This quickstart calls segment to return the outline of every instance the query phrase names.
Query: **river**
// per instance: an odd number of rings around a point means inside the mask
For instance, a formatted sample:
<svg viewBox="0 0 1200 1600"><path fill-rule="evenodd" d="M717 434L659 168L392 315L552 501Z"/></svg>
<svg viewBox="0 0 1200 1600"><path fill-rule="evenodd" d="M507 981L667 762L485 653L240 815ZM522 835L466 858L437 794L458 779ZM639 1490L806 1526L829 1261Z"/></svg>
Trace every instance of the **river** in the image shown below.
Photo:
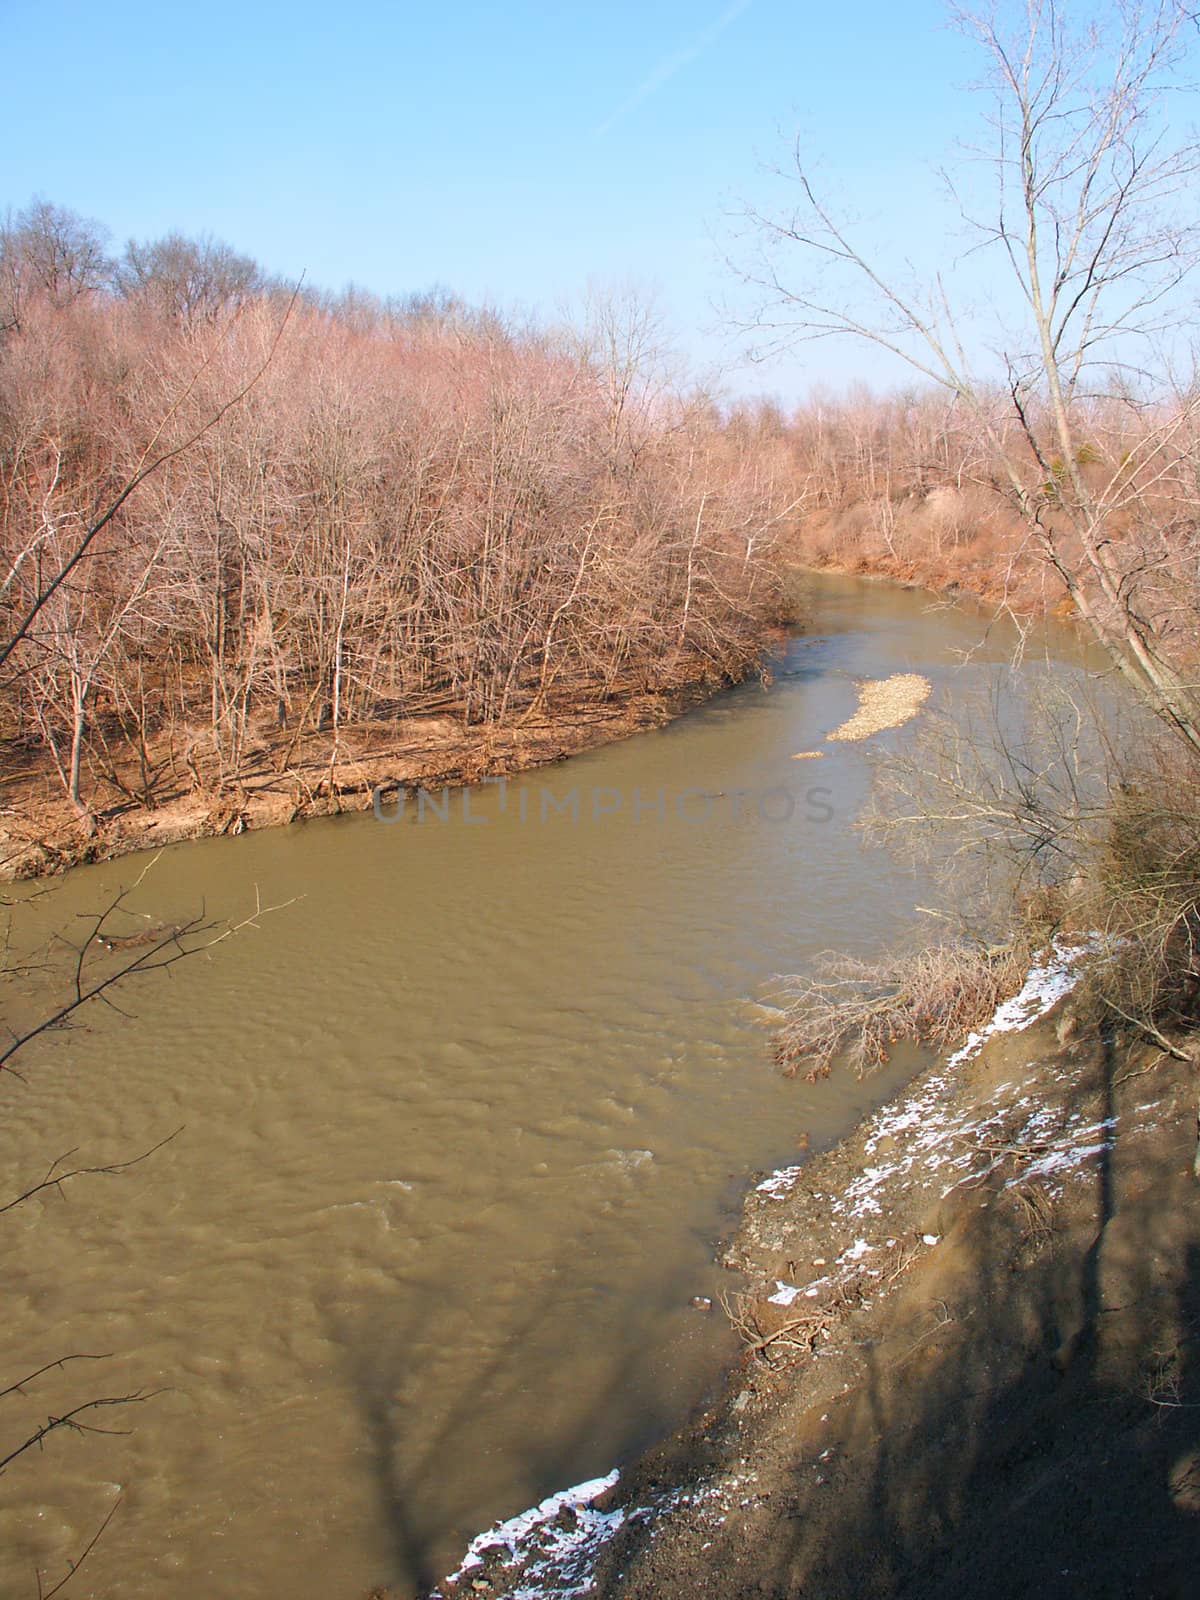
<svg viewBox="0 0 1200 1600"><path fill-rule="evenodd" d="M855 709L855 678L919 672L933 681L932 708L1006 658L1012 637L977 611L868 581L814 578L811 623L790 644L769 690L746 684L663 729L443 803L321 821L171 849L149 869L129 904L157 921L242 919L256 903L287 903L235 937L120 995L122 1007L28 1048L0 1136L3 1194L23 1189L65 1150L87 1166L129 1158L181 1127L168 1146L123 1175L81 1178L6 1215L4 1382L68 1352L111 1357L72 1364L2 1404L6 1439L90 1396L162 1391L91 1419L129 1432L56 1436L11 1466L0 1485L0 1594L36 1595L35 1568L56 1581L119 1497L118 1512L67 1591L75 1598L360 1600L375 1583L407 1584L449 1569L473 1532L560 1487L604 1473L676 1424L705 1396L735 1351L721 1313L693 1306L722 1286L712 1257L750 1175L831 1143L915 1067L912 1058L865 1085L840 1074L819 1085L781 1079L769 1055L771 982L831 946L869 955L919 923L932 889L860 838L853 825L870 783L867 746L833 743L821 759L794 762ZM73 928L146 865L132 858L77 872L23 908L23 933Z"/></svg>

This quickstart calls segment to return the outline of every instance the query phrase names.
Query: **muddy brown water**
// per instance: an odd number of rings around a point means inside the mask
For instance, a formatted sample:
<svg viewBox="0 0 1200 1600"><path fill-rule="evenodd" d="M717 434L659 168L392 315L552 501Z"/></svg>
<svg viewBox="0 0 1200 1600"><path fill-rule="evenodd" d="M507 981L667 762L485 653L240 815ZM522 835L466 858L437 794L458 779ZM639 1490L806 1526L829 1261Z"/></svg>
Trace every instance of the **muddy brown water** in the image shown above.
<svg viewBox="0 0 1200 1600"><path fill-rule="evenodd" d="M857 580L818 579L808 629L792 641L770 691L746 685L659 731L496 786L387 822L363 815L170 849L146 875L130 905L159 922L244 917L255 902L296 901L229 941L122 995L124 1009L29 1047L0 1132L2 1193L24 1189L62 1151L89 1165L129 1158L182 1126L174 1142L122 1177L88 1177L6 1215L3 1383L64 1353L109 1354L105 1363L77 1362L3 1403L4 1440L88 1397L160 1390L154 1398L92 1419L130 1432L56 1436L0 1479L0 1594L24 1597L62 1575L118 1497L120 1509L67 1591L75 1597L328 1600L440 1575L487 1523L627 1459L699 1404L735 1351L722 1317L691 1306L721 1287L713 1250L750 1176L835 1141L915 1063L864 1085L841 1076L815 1086L780 1079L768 1053L771 982L831 946L870 954L918 922L931 888L862 841L853 825L869 784L866 746L834 743L822 760L793 762L854 711L854 678L926 673L936 705L1004 659L1012 640L971 607L933 607L919 594ZM78 872L24 908L23 931L71 929L146 864L135 858Z"/></svg>

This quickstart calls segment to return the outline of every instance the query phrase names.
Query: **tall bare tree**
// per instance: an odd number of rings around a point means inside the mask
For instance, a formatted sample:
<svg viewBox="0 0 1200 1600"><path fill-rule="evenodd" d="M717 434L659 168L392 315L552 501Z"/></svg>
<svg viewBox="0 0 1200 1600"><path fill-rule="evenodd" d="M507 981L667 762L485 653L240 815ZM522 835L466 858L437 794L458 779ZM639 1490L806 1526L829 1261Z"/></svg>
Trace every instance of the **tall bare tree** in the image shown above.
<svg viewBox="0 0 1200 1600"><path fill-rule="evenodd" d="M1171 97L1182 83L1197 14L1180 0L1116 0L1098 7L1061 0L1005 0L980 12L951 7L952 21L982 55L991 105L986 145L974 153L960 204L977 254L996 264L996 366L981 372L980 335L943 275L915 288L862 243L819 193L798 144L791 173L798 200L786 214L747 213L760 249L745 275L761 292L756 324L776 345L839 334L888 350L974 415L996 465L996 484L1013 504L1033 548L1056 572L1079 613L1124 678L1191 750L1200 753L1200 692L1184 658L1172 648L1172 615L1182 582L1195 603L1194 539L1163 528L1160 506L1167 499L1197 507L1195 432L1200 393L1191 375L1177 379L1186 298L1200 255L1194 192L1200 145L1180 130Z"/></svg>

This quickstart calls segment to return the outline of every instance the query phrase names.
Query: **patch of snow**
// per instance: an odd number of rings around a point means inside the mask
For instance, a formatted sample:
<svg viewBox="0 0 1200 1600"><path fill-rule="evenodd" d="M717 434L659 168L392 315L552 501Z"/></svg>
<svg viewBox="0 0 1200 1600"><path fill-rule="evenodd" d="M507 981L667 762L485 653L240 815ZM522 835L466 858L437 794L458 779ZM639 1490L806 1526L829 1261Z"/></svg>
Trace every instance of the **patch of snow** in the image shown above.
<svg viewBox="0 0 1200 1600"><path fill-rule="evenodd" d="M967 1176L974 1176L974 1154L967 1146L999 1124L993 1118L978 1120L965 1113L951 1115L945 1108L955 1066L975 1055L990 1036L1027 1028L1077 985L1080 959L1102 945L1099 935L1073 942L1057 938L1045 958L1030 970L1020 991L997 1007L990 1022L947 1059L943 1066L896 1107L886 1108L874 1117L864 1147L869 1158L886 1142L901 1144L900 1153L882 1165L868 1165L832 1203L832 1211L857 1219L883 1214L878 1192L891 1179L947 1168L961 1174L943 1191L947 1193ZM1035 1109L1023 1133L1026 1139L1041 1135L1055 1120L1048 1111ZM773 1178L758 1187L772 1193ZM1019 1103L1023 1107L1033 1103L1028 1098Z"/></svg>
<svg viewBox="0 0 1200 1600"><path fill-rule="evenodd" d="M767 1193L774 1198L782 1198L788 1193L800 1175L802 1168L797 1165L778 1170L756 1186L757 1192Z"/></svg>
<svg viewBox="0 0 1200 1600"><path fill-rule="evenodd" d="M1003 1162L1010 1151L1024 1149L1034 1159L1011 1182L1058 1176L1080 1167L1109 1146L1095 1141L1108 1127L1082 1128L1042 1104L1029 1092L1014 1102L1025 1121L1013 1132L1011 1110L982 1115L978 1108L949 1110L958 1064L974 1055L992 1035L1022 1030L1044 1015L1078 984L1081 958L1102 948L1103 940L1097 935L1073 941L1056 939L1044 957L1031 968L1019 992L997 1007L990 1022L897 1104L882 1109L866 1123L863 1149L869 1163L838 1195L813 1195L814 1201L827 1200L831 1214L856 1222L883 1214L883 1192L894 1181L920 1183L926 1189L941 1188L944 1196L965 1182L979 1181ZM770 1303L790 1308L800 1296L816 1298L823 1287L846 1278L845 1270L800 1287L777 1279ZM756 1191L777 1200L791 1193L804 1168L790 1165L758 1183ZM836 1262L841 1269L860 1261L874 1246L858 1237ZM926 1247L937 1246L941 1235L923 1234ZM1016 1092L1011 1080L1004 1091Z"/></svg>
<svg viewBox="0 0 1200 1600"><path fill-rule="evenodd" d="M605 1546L627 1520L625 1511L600 1512L593 1508L593 1502L618 1483L619 1473L615 1472L549 1496L534 1507L497 1525L473 1539L459 1567L444 1582L455 1583L483 1564L484 1554L504 1550L506 1566L525 1563L520 1586L511 1590L511 1600L542 1600L552 1592L558 1597L583 1596L592 1588L597 1560Z"/></svg>
<svg viewBox="0 0 1200 1600"><path fill-rule="evenodd" d="M1065 1140L1041 1155L1021 1173L1008 1180L1006 1187L1033 1178L1044 1178L1063 1174L1081 1166L1087 1161L1111 1150L1113 1143L1111 1136L1117 1119L1111 1118L1084 1128L1073 1128L1069 1125L1064 1131ZM1099 1142L1085 1143L1075 1141L1095 1140L1097 1135L1101 1136Z"/></svg>
<svg viewBox="0 0 1200 1600"><path fill-rule="evenodd" d="M1081 1164L1088 1159L1101 1154L1111 1147L1106 1143L1052 1152L1032 1164L1023 1176L1027 1178L1043 1177L1068 1170Z"/></svg>
<svg viewBox="0 0 1200 1600"><path fill-rule="evenodd" d="M1031 967L1020 991L997 1007L990 1022L980 1031L971 1033L963 1047L948 1058L947 1066L953 1067L976 1055L988 1038L998 1033L1021 1031L1043 1016L1079 983L1081 957L1094 951L1102 942L1098 935L1094 935L1075 944L1056 936L1043 963Z"/></svg>

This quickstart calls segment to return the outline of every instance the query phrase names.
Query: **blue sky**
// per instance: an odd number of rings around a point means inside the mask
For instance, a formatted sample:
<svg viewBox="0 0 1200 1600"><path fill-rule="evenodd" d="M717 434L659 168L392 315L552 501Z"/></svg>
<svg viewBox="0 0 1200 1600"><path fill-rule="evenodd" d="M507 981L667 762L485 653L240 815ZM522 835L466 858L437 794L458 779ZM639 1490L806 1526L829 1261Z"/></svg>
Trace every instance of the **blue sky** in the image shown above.
<svg viewBox="0 0 1200 1600"><path fill-rule="evenodd" d="M275 271L336 289L352 281L384 294L445 286L471 300L553 316L594 284L634 284L654 292L681 347L700 364L736 357L712 301L739 293L721 258L732 249L730 212L747 200L769 204L778 184L767 173L799 130L835 195L848 200L897 253L926 259L941 229L928 172L961 130L973 63L934 0L861 0L840 7L775 0L505 5L327 4L208 0L197 6L0 1L6 62L0 117L0 205L22 206L36 193L108 223L118 243L175 229L217 234ZM796 396L813 383L891 377L871 355L821 344L773 366L730 372L731 390Z"/></svg>

